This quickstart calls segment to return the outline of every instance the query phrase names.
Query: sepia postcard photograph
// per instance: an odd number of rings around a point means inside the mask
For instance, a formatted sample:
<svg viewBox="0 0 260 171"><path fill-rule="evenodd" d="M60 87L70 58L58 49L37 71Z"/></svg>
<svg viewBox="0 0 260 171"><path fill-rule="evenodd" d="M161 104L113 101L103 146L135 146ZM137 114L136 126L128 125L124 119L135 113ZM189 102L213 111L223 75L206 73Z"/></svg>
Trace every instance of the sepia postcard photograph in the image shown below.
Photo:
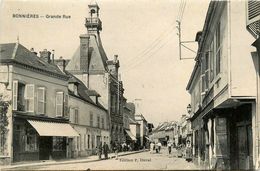
<svg viewBox="0 0 260 171"><path fill-rule="evenodd" d="M0 170L6 171L11 170L260 170L260 164L260 0L104 0L0 0Z"/></svg>

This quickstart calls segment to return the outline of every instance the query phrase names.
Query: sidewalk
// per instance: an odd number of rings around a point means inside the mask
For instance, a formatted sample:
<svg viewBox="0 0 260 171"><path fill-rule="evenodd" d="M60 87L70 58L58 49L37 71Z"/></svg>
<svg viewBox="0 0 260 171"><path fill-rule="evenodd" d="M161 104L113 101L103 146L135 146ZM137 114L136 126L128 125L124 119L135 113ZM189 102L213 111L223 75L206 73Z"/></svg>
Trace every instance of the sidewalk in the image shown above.
<svg viewBox="0 0 260 171"><path fill-rule="evenodd" d="M75 159L54 160L36 161L25 162L13 163L12 165L4 166L0 166L0 170L16 169L17 168L21 169L24 167L37 166L41 166L63 164L80 163L86 163L91 162L100 161L97 155L92 155L94 156L83 157ZM139 153L144 152L149 150L146 149L144 150L134 151L126 152L122 152L118 153L118 156L122 156ZM110 153L108 156L109 159L115 158L115 154L114 153ZM104 157L103 154L102 157Z"/></svg>

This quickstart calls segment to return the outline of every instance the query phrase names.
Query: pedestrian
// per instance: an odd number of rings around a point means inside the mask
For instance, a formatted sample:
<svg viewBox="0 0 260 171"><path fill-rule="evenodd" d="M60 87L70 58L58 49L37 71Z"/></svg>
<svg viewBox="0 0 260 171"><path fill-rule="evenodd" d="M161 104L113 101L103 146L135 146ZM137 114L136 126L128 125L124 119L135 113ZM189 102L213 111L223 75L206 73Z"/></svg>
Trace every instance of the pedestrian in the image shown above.
<svg viewBox="0 0 260 171"><path fill-rule="evenodd" d="M157 145L158 145L158 151L160 154L161 147L162 145L160 141L159 141Z"/></svg>
<svg viewBox="0 0 260 171"><path fill-rule="evenodd" d="M155 146L154 142L151 142L150 145L150 153L152 153L154 149L154 144Z"/></svg>
<svg viewBox="0 0 260 171"><path fill-rule="evenodd" d="M101 159L102 153L102 142L101 141L98 147L97 152L97 153L99 157L99 161Z"/></svg>
<svg viewBox="0 0 260 171"><path fill-rule="evenodd" d="M169 140L167 144L169 154L171 154L171 152L172 144Z"/></svg>
<svg viewBox="0 0 260 171"><path fill-rule="evenodd" d="M105 159L108 159L108 155L109 149L108 144L107 146L106 142L104 142L103 149Z"/></svg>
<svg viewBox="0 0 260 171"><path fill-rule="evenodd" d="M117 161L118 157L118 153L120 144L119 144L116 142L113 148L115 154L115 158Z"/></svg>

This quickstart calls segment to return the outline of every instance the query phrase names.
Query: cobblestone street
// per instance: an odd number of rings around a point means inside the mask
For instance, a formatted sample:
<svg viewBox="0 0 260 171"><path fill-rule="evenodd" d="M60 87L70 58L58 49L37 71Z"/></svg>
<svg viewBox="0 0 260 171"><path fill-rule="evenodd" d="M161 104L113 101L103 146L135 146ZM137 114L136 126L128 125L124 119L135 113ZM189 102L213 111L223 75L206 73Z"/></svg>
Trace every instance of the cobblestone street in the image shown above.
<svg viewBox="0 0 260 171"><path fill-rule="evenodd" d="M107 160L97 161L85 163L81 163L59 164L44 166L46 165L39 166L15 168L15 170L25 169L32 170L88 170L86 169L95 170L126 170L124 169L131 170L138 170L142 169L149 170L168 170L199 169L191 162L184 161L186 159L176 157L176 151L174 148L173 154L169 155L166 149L167 148L163 148L159 154L153 153L152 154L148 151L140 153L119 157L118 160L114 158Z"/></svg>

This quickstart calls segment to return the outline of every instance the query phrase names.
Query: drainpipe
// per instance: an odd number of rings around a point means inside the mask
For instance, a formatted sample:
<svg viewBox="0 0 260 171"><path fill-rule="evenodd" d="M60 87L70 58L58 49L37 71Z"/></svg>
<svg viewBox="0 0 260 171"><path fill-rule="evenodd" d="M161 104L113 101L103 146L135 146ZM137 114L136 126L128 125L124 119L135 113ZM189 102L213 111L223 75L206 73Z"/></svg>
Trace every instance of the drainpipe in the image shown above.
<svg viewBox="0 0 260 171"><path fill-rule="evenodd" d="M257 60L257 89L256 106L256 114L255 119L256 127L255 125L256 135L256 158L255 169L259 168L259 164L260 160L259 157L260 151L259 147L260 129L259 131L260 125L260 116L259 118L260 110L260 84L259 80L260 68L260 64L259 60L260 54L260 38L259 38L252 44L257 50L258 56L256 62Z"/></svg>

